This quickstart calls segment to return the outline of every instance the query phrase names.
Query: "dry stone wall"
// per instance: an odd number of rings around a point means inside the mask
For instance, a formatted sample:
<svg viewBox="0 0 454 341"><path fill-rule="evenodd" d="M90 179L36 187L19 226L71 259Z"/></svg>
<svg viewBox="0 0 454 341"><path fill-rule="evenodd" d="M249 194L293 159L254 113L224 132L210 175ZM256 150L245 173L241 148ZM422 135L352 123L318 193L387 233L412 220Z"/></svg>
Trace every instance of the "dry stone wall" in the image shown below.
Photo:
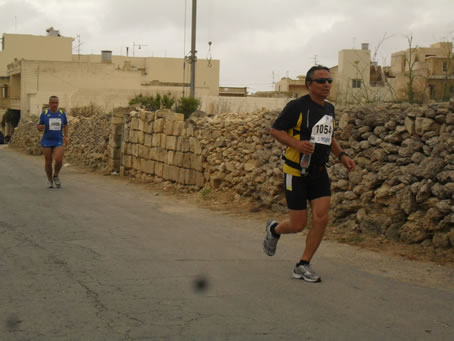
<svg viewBox="0 0 454 341"><path fill-rule="evenodd" d="M357 162L356 171L349 173L332 156L329 169L332 180L332 223L342 229L385 236L390 239L411 243L422 243L440 248L453 248L454 241L454 102L421 106L402 104L378 104L338 109L336 136L342 146ZM282 163L280 159L283 147L269 136L269 127L280 112L262 110L251 113L226 113L213 116L201 113L193 115L185 123L182 116L168 111L148 112L140 110L130 113L113 125L112 131L119 133L114 144L117 157L109 163L119 166L122 174L134 176L143 180L176 182L181 188L196 190L205 187L220 191L234 191L237 197L251 197L263 206L278 210L285 210L282 181Z"/></svg>
<svg viewBox="0 0 454 341"><path fill-rule="evenodd" d="M348 173L340 163L331 157L329 171L332 181L332 224L341 229L385 236L390 239L454 250L454 101L421 106L405 104L376 104L337 109L337 122L336 138L357 163L356 171ZM166 110L151 112L139 109L133 111L129 109L106 115L70 118L71 143L65 156L76 163L96 168L104 168L145 181L172 183L182 191L196 191L205 187L213 190L235 192L235 199L247 198L274 210L285 210L285 200L283 195L281 154L283 147L269 136L269 127L280 112L263 110L250 113L230 113L211 115L198 112L184 122L183 116ZM36 120L21 121L13 136L11 145L25 148L29 153L40 154L40 135L36 129Z"/></svg>
<svg viewBox="0 0 454 341"><path fill-rule="evenodd" d="M107 169L107 148L110 134L112 113L87 116L68 116L69 126L69 134L70 140L69 144L65 149L65 161L94 169ZM21 119L18 126L15 130L10 145L13 147L20 148L33 155L41 155L42 151L40 145L42 134L37 129L37 125L40 117L32 116L26 119Z"/></svg>
<svg viewBox="0 0 454 341"><path fill-rule="evenodd" d="M347 151L353 156L359 166L353 173L347 173L339 163L330 169L334 179L332 186L334 192L332 202L334 223L345 228L367 233L382 234L391 239L398 239L407 243L421 243L439 248L452 248L454 244L454 101L451 102L420 106L404 104L384 105L371 105L351 108L338 112L339 122L338 139Z"/></svg>

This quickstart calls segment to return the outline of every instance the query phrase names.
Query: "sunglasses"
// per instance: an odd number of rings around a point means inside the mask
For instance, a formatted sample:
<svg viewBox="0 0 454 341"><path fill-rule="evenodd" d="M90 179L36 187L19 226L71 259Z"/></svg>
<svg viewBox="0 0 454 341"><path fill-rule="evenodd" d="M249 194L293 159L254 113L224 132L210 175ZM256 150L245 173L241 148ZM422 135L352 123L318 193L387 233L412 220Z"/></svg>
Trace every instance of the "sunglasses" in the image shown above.
<svg viewBox="0 0 454 341"><path fill-rule="evenodd" d="M320 78L316 79L310 80L313 81L319 84L325 84L327 81L330 85L333 81L333 79L331 78Z"/></svg>

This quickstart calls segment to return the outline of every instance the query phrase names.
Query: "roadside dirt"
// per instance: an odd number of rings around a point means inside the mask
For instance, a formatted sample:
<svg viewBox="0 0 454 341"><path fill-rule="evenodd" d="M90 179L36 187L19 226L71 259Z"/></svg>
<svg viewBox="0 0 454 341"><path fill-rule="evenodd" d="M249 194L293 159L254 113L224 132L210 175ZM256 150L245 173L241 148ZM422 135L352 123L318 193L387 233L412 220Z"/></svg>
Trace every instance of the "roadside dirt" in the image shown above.
<svg viewBox="0 0 454 341"><path fill-rule="evenodd" d="M410 245L399 242L386 239L384 236L377 236L354 232L336 229L336 226L329 225L325 235L324 239L355 246L366 250L384 253L390 255L403 257L405 259L432 263L447 266L454 268L454 249L443 250L417 244ZM179 200L182 200L194 205L231 215L245 217L265 223L271 217L279 221L287 217L286 213L278 213L271 210L258 206L257 203L247 199L235 200L234 195L231 193L216 191L202 191L190 193L183 193L177 190L174 186L170 185L165 187L161 184L147 183L149 189L161 195L172 196ZM307 233L303 231L303 235Z"/></svg>

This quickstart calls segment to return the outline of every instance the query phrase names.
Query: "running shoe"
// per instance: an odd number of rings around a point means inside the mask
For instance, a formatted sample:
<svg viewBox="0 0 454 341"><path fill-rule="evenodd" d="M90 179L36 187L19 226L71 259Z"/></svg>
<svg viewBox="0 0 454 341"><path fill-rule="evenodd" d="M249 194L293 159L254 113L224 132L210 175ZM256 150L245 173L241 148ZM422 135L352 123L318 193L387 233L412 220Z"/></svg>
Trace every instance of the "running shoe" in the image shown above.
<svg viewBox="0 0 454 341"><path fill-rule="evenodd" d="M54 182L57 188L60 188L61 187L61 183L59 178L58 176L54 176L53 178L53 182Z"/></svg>
<svg viewBox="0 0 454 341"><path fill-rule="evenodd" d="M321 281L321 277L314 271L312 269L310 264L306 264L308 265L299 265L295 266L292 276L293 278L298 279L302 279L308 282L319 282Z"/></svg>
<svg viewBox="0 0 454 341"><path fill-rule="evenodd" d="M274 226L278 225L278 224L275 220L271 219L266 223L266 235L264 241L264 251L268 256L272 256L275 254L277 245L279 238L275 238L272 234L271 231L271 227Z"/></svg>
<svg viewBox="0 0 454 341"><path fill-rule="evenodd" d="M48 188L53 188L53 182L49 180L47 182Z"/></svg>

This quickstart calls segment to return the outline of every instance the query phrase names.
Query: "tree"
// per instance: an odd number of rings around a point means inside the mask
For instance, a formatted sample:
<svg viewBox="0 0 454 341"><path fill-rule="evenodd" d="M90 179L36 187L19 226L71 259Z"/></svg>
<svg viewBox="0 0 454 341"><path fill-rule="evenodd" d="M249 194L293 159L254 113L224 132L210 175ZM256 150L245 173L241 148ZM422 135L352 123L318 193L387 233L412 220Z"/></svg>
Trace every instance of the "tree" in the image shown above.
<svg viewBox="0 0 454 341"><path fill-rule="evenodd" d="M407 90L408 100L409 103L414 103L415 98L414 83L416 77L414 68L417 60L416 57L416 52L417 46L413 47L413 37L411 33L410 36L407 36L408 46L409 44L408 54L405 55L405 62L407 66L408 64L408 74L407 72L408 80L408 86Z"/></svg>

